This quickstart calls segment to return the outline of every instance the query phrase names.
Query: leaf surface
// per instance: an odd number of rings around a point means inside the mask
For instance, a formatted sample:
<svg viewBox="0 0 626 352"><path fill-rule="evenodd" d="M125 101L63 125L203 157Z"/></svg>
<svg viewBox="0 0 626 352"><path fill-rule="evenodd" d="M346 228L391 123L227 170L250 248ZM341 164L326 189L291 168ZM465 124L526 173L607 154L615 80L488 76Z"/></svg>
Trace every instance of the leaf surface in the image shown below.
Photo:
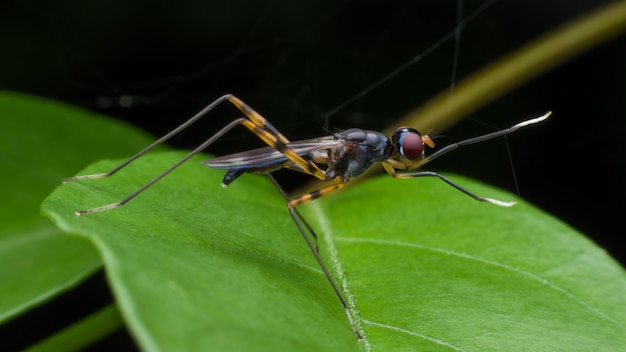
<svg viewBox="0 0 626 352"><path fill-rule="evenodd" d="M557 351L611 351L626 348L626 274L620 266L592 243L561 222L522 202L509 209L476 202L436 179L396 180L376 178L318 204L316 219L339 253L345 277L362 321L362 326L375 351L409 347L422 351ZM495 190L458 176L452 176L454 180L478 194L507 201L515 197Z"/></svg>
<svg viewBox="0 0 626 352"><path fill-rule="evenodd" d="M7 320L74 286L101 266L101 259L91 243L83 238L65 236L49 221L40 215L40 202L66 177L73 174L87 163L106 157L120 157L133 152L148 142L149 138L143 133L95 114L61 103L17 93L0 92L0 164L2 168L0 175L0 197L2 204L0 215L0 268L0 322Z"/></svg>
<svg viewBox="0 0 626 352"><path fill-rule="evenodd" d="M320 236L320 251L349 298L366 340L357 343L338 301L288 215L284 201L266 178L246 174L225 190L219 186L224 173L199 166L206 157L196 157L124 207L78 217L72 212L119 201L184 155L181 151L147 155L108 179L88 180L62 185L42 206L64 231L92 238L103 255L107 272L126 320L144 349L233 350L414 350L437 351L618 350L626 347L626 273L593 244L567 226L523 202L510 209L478 203L436 179L397 180L381 176L301 207ZM507 201L513 196L458 176L450 177L478 194ZM80 173L97 173L119 164L121 160L96 163Z"/></svg>
<svg viewBox="0 0 626 352"><path fill-rule="evenodd" d="M199 165L203 157L194 158L136 199L121 208L77 217L73 211L114 202L123 198L184 155L179 152L148 155L110 178L69 183L58 188L42 207L67 232L85 235L94 241L104 258L109 278L124 316L142 346L149 350L316 350L332 348L350 350L358 347L342 308L290 219L283 200L266 178L244 177L226 190L220 187L222 173L209 170ZM92 166L81 173L88 174L108 169L118 161L105 161Z"/></svg>

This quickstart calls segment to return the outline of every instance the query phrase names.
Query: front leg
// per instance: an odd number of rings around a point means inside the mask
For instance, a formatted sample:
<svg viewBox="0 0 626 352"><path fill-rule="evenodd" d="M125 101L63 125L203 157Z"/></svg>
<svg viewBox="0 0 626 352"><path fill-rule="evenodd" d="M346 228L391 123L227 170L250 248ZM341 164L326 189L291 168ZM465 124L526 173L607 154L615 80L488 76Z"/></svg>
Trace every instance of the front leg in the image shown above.
<svg viewBox="0 0 626 352"><path fill-rule="evenodd" d="M499 206L508 207L515 205L516 201L505 202L490 198L481 197L473 193L446 177L438 173L430 171L424 171L404 173L398 173L392 165L391 161L396 162L401 166L405 165L400 162L392 159L382 163L385 170L394 178L406 178L429 177L436 177L469 196L478 201L491 203Z"/></svg>

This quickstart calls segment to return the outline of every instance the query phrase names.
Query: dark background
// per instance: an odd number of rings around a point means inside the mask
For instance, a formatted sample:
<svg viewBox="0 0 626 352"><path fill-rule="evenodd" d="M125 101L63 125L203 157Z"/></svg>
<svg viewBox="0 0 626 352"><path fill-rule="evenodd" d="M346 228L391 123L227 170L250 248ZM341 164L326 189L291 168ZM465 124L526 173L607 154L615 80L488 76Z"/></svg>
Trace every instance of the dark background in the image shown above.
<svg viewBox="0 0 626 352"><path fill-rule="evenodd" d="M458 13L457 1L241 1L204 1L180 0L175 2L113 1L11 1L0 4L0 89L20 91L53 98L128 121L156 135L163 134L224 93L233 93L263 114L291 140L324 135L325 115L416 55L421 54L456 27ZM510 160L503 139L459 150L428 166L431 170L464 174L517 193L511 162L522 197L579 230L621 262L626 264L620 204L626 197L626 149L621 141L626 130L626 37L622 36L562 65L486 106L446 131L429 131L431 135L446 135L437 141L440 145L492 131L484 123L502 128L552 109L552 120L509 137ZM585 13L607 1L495 1L461 31L456 82L512 50L554 28ZM449 89L452 82L455 41L448 41L431 54L330 117L329 127L383 129L439 92ZM239 115L235 109L224 107L172 142L175 147L190 148ZM208 151L219 154L244 150L260 144L242 128L228 135ZM486 1L463 1L463 14L468 15ZM281 178L292 187L306 180L290 173Z"/></svg>
<svg viewBox="0 0 626 352"><path fill-rule="evenodd" d="M164 3L133 1L13 1L0 5L0 63L0 87L58 99L131 122L157 135L163 134L223 93L232 92L262 113L292 140L324 135L324 115L432 45L457 26L457 1L322 1L304 2L282 1L182 1ZM623 134L626 130L626 39L622 36L561 66L472 114L472 119L502 127L553 109L555 115L551 120L508 139L521 196L580 230L625 264L619 204L626 196ZM551 1L496 1L462 29L459 51L457 81L524 43L592 9L604 1ZM442 47L329 118L329 128L359 127L381 130L435 94L451 87L455 43L448 40ZM517 192L504 141L497 141L457 151L429 166L433 170L459 172ZM231 108L220 110L172 143L178 147L191 147L239 114ZM242 150L257 141L244 130L234 132L209 150L217 154ZM441 144L492 131L479 123L467 120L446 131ZM486 1L465 1L463 11L467 16Z"/></svg>

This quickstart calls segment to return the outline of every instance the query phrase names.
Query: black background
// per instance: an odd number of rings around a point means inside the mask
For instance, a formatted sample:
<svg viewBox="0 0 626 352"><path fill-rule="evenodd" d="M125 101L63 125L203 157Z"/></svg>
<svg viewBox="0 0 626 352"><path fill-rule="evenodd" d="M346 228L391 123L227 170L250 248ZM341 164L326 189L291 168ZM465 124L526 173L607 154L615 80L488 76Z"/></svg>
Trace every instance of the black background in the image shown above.
<svg viewBox="0 0 626 352"><path fill-rule="evenodd" d="M144 2L140 1L13 1L0 4L0 89L20 91L53 98L128 121L156 135L164 134L223 93L234 93L264 115L291 140L324 135L324 115L431 46L455 28L457 21L457 1L219 1ZM432 170L464 174L517 193L511 165L512 161L521 197L559 218L588 236L624 265L626 258L622 237L621 204L626 197L626 151L621 141L626 130L626 38L622 36L598 47L558 67L475 112L467 119L445 131L429 131L446 137L437 141L440 145L491 131L482 122L501 128L551 110L555 112L551 120L508 138L512 159L507 155L507 145L501 140L461 149L428 166ZM456 81L538 36L592 10L607 1L518 1L496 1L461 30ZM431 54L329 118L329 127L383 129L438 92L451 88L455 41L448 41ZM190 148L239 115L233 108L223 108L173 142L175 147ZM229 134L209 151L218 154L243 150L260 144L243 129ZM463 1L466 16L486 1ZM288 173L281 178L294 186L306 180Z"/></svg>

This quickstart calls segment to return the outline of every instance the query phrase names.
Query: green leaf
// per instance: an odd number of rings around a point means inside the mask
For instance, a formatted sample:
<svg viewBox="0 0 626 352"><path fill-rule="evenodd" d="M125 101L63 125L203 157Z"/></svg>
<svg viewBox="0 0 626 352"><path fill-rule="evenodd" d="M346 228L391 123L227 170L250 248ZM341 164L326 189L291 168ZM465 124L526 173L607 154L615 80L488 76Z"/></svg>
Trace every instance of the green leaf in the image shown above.
<svg viewBox="0 0 626 352"><path fill-rule="evenodd" d="M365 334L376 351L411 346L414 350L513 351L613 351L626 349L626 274L619 265L588 240L557 220L522 202L511 208L503 208L473 201L437 179L395 180L377 177L314 206L313 216L340 256L343 271L361 318ZM478 194L507 201L516 198L458 176L451 176L454 180Z"/></svg>
<svg viewBox="0 0 626 352"><path fill-rule="evenodd" d="M223 173L199 166L206 157L196 157L124 207L78 217L72 212L119 201L185 154L178 152L148 154L110 178L73 182L58 188L42 206L64 231L92 238L103 255L107 272L125 320L144 349L233 350L423 350L430 351L475 350L521 351L534 350L618 350L626 348L626 274L613 260L574 230L523 202L509 209L476 202L437 179L397 180L381 176L301 207L320 235L320 250L349 300L366 340L357 343L341 306L288 215L284 201L266 178L245 174L227 189L219 187ZM478 194L507 201L515 197L458 176L450 177ZM86 174L103 172L122 160L100 162L80 172Z"/></svg>
<svg viewBox="0 0 626 352"><path fill-rule="evenodd" d="M183 156L180 152L147 155L110 178L73 182L60 187L43 203L43 209L67 232L86 235L94 241L104 258L108 276L125 319L143 348L165 350L189 349L194 350L352 350L358 346L340 304L294 226L286 210L285 203L267 179L258 177L244 177L226 190L220 187L222 173L207 169L199 165L203 157L195 158L137 198L121 208L77 217L73 211L118 201ZM90 167L81 174L97 173L114 167L120 161L105 161Z"/></svg>
<svg viewBox="0 0 626 352"><path fill-rule="evenodd" d="M65 290L74 286L101 266L100 258L90 242L83 238L69 237L61 234L58 228L40 215L39 207L42 200L66 177L73 174L87 163L106 156L111 157L127 155L147 143L148 137L121 124L107 120L98 115L53 101L15 93L0 92L0 130L2 134L0 141L0 162L2 169L0 176L0 197L3 201L0 216L0 290L0 322L7 320Z"/></svg>

